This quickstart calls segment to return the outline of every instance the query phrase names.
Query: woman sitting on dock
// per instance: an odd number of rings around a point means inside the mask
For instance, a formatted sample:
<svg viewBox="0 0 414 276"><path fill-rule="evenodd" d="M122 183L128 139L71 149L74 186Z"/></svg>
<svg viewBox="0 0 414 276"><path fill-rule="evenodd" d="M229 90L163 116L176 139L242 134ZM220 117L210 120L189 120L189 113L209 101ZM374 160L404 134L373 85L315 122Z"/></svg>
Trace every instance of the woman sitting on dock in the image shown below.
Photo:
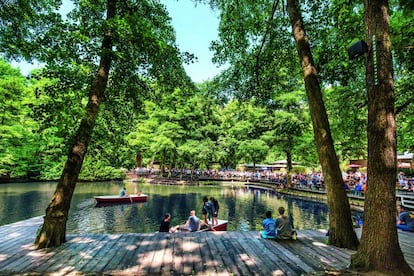
<svg viewBox="0 0 414 276"><path fill-rule="evenodd" d="M167 232L172 233L176 232L177 228L175 227L171 227L170 224L171 219L171 215L170 213L166 213L161 223L159 228L159 232Z"/></svg>

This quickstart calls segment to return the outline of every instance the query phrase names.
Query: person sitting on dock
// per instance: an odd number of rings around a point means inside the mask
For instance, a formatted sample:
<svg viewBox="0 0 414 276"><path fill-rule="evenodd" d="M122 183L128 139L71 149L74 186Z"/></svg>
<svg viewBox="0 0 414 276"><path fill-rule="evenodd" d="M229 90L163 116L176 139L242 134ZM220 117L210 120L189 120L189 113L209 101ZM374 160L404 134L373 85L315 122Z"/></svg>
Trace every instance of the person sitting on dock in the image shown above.
<svg viewBox="0 0 414 276"><path fill-rule="evenodd" d="M170 225L171 215L170 213L166 213L161 223L159 228L159 232L166 232L173 233L177 231L176 227L171 227Z"/></svg>
<svg viewBox="0 0 414 276"><path fill-rule="evenodd" d="M409 212L405 210L404 206L400 204L400 205L397 206L397 209L399 213L397 220L398 219L396 227L401 230L406 231L414 232L414 220L411 216Z"/></svg>
<svg viewBox="0 0 414 276"><path fill-rule="evenodd" d="M282 240L292 239L292 235L294 232L291 226L291 222L287 216L284 215L285 211L284 207L280 207L278 208L279 216L276 220L276 233L277 239L284 239Z"/></svg>
<svg viewBox="0 0 414 276"><path fill-rule="evenodd" d="M276 237L276 222L272 217L272 213L271 211L267 211L266 214L266 218L262 221L262 225L264 229L260 233L260 237L267 239L275 239Z"/></svg>
<svg viewBox="0 0 414 276"><path fill-rule="evenodd" d="M196 215L195 210L190 211L190 215L185 225L179 227L180 230L183 231L195 232L200 230L200 226L201 226L200 220Z"/></svg>

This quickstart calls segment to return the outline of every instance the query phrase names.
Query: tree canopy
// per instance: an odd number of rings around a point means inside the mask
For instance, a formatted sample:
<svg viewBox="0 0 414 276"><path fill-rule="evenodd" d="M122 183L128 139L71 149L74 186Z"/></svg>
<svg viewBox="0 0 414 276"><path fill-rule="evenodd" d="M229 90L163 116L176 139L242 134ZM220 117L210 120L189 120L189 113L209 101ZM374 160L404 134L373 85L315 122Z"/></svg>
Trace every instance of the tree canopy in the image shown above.
<svg viewBox="0 0 414 276"><path fill-rule="evenodd" d="M213 61L230 64L228 69L211 82L197 86L192 85L181 66L181 62L191 61L191 53L179 53L178 47L159 44L150 26L159 26L169 21L165 8L160 4L153 6L145 2L139 3L134 14L128 5L120 4L119 26L123 26L115 40L114 63L110 83L94 133L91 148L82 173L83 179L121 177L116 168L134 168L138 147L132 148L128 137L138 132L137 123L154 116L144 102L151 102L163 110L173 100L178 108L188 102L187 97L197 97L191 108L200 115L181 118L181 125L187 128L182 134L178 148L187 140L209 138L205 142L215 148L215 156L203 154L213 159L199 161L201 166L216 162L222 167L233 167L242 161L236 150L242 139L261 138L271 149L262 161L286 157L284 141L297 141L291 147L294 160L313 166L318 163L311 137L310 124L305 98L292 97L296 91L303 90L285 10L277 2L265 1L240 5L230 2L210 1L214 7L223 11L220 26L220 41L212 42L211 47L216 53ZM23 167L14 165L15 174L6 169L2 174L34 179L50 179L57 178L69 145L65 138L72 136L79 122L87 96L85 92L93 74L99 47L99 21L103 24L104 1L91 5L83 2L67 15L59 14L59 1L30 2L25 0L18 6L5 4L1 14L2 56L8 59L36 59L45 64L43 69L32 72L30 80L20 78L25 97L30 103L30 115L37 128L26 128L38 143L22 143L21 148L29 147L12 158ZM303 10L313 15L305 18L313 42L314 55L320 69L319 73L324 89L323 93L336 149L340 161L345 163L350 159L366 158L366 101L362 61L346 59L346 48L363 34L361 30L363 6L344 5L340 0L329 5L322 0L303 4ZM413 16L409 6L392 1L391 25L396 57L396 97L398 152L412 150L411 128L412 108L410 90L412 71L409 60L412 42L409 35L402 35L412 30L404 23ZM253 98L255 106L268 108L260 122L243 122L241 115L233 119L234 129L223 129L222 114L234 98L244 101ZM170 24L159 36L175 41L174 31ZM145 165L163 158L148 151ZM185 92L174 98L166 98L162 102L163 95L173 95L176 89ZM197 101L207 101L207 109ZM237 136L237 131L248 136ZM184 124L193 120L192 126ZM144 139L138 143L149 144ZM295 112L292 105L300 108ZM287 135L298 137L293 140ZM100 176L96 171L105 172ZM16 119L12 124L20 124ZM254 128L245 124L255 124Z"/></svg>

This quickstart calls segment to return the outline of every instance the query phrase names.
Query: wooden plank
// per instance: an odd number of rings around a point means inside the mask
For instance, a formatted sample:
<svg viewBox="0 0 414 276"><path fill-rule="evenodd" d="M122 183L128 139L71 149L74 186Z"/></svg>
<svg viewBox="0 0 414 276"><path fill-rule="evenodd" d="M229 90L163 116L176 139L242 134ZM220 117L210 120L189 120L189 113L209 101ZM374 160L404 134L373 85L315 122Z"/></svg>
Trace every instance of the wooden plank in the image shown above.
<svg viewBox="0 0 414 276"><path fill-rule="evenodd" d="M36 272L41 273L46 271L50 268L50 271L55 271L66 263L69 262L73 262L73 260L78 254L77 252L82 250L83 248L87 248L89 242L81 242L85 240L84 237L75 237L67 239L67 242L61 246L55 249L43 249L43 251L53 252L53 256L40 262L33 270ZM66 252L66 248L71 248ZM73 245L73 242L75 242L76 246Z"/></svg>
<svg viewBox="0 0 414 276"><path fill-rule="evenodd" d="M185 275L187 275L194 274L192 257L191 246L190 233L182 233L181 237L182 239L183 256L182 265L182 269L181 273Z"/></svg>
<svg viewBox="0 0 414 276"><path fill-rule="evenodd" d="M342 264L349 264L350 262L351 255L357 251L350 250L336 247L327 245L325 241L321 241L320 239L315 239L311 238L304 240L299 240L297 241L305 243L305 247L309 248L325 258L321 259L326 263L330 263L338 269L342 269L339 267L344 265Z"/></svg>
<svg viewBox="0 0 414 276"><path fill-rule="evenodd" d="M44 259L47 259L47 256L42 252L38 253L35 255L31 252L35 252L33 247L29 249L22 250L21 255L14 255L11 259L10 257L11 262L6 266L2 268L2 270L6 270L11 269L17 273L24 272L27 270L32 270L32 267L37 264L42 263ZM39 262L33 262L34 256ZM51 253L54 255L55 253L56 252Z"/></svg>
<svg viewBox="0 0 414 276"><path fill-rule="evenodd" d="M12 250L3 250L3 244L1 244L0 251L0 270L7 269L9 265L17 260L20 260L27 255L30 250L30 247L34 245L32 243L28 243L24 239L20 245L18 243L19 240L16 240L16 244L14 249Z"/></svg>
<svg viewBox="0 0 414 276"><path fill-rule="evenodd" d="M182 270L181 265L182 267L183 253L182 240L181 236L186 233L176 233L174 237L173 250L173 261L172 265L170 269L171 274L177 274L181 273Z"/></svg>
<svg viewBox="0 0 414 276"><path fill-rule="evenodd" d="M173 266L174 254L174 246L176 235L174 234L167 233L164 235L168 235L168 241L166 245L164 250L163 261L161 268L161 271L160 271L162 275L166 275L175 274L172 270Z"/></svg>
<svg viewBox="0 0 414 276"><path fill-rule="evenodd" d="M86 264L81 270L87 273L91 273L97 271L101 272L105 264L109 262L115 255L117 251L116 249L118 244L123 241L125 235L117 234L113 234L108 236L100 243L98 252L91 261Z"/></svg>
<svg viewBox="0 0 414 276"><path fill-rule="evenodd" d="M312 233L307 235L308 238L304 241L311 242L307 245L310 247L313 247L313 245L317 245L319 244L321 246L315 246L316 249L324 250L326 249L325 253L320 253L324 255L326 253L330 256L340 261L347 262L349 262L350 255L356 251L353 251L336 247L327 245L328 238L324 235L322 236L318 236L319 233L320 235L320 231L314 230L309 230L305 233ZM331 252L332 250L336 251L332 254ZM298 239L298 241L302 241L302 239Z"/></svg>
<svg viewBox="0 0 414 276"><path fill-rule="evenodd" d="M115 248L116 252L113 258L112 257L102 271L106 272L110 272L128 268L132 270L136 270L138 266L138 261L136 257L127 260L123 257L127 254L126 250L132 241L131 240L132 235L128 234L129 235L123 235L123 238L119 240ZM140 237L140 241L144 241L148 239L149 235L143 235ZM134 246L134 253L139 248L141 243L137 242Z"/></svg>
<svg viewBox="0 0 414 276"><path fill-rule="evenodd" d="M276 241L272 240L268 240L268 241L269 242L264 244L269 248L270 246L278 251L283 257L283 258L288 265L294 270L300 272L300 274L305 273L309 273L313 271L314 270L305 263L297 256L288 250L280 243Z"/></svg>
<svg viewBox="0 0 414 276"><path fill-rule="evenodd" d="M300 275L304 271L297 269L296 265L292 266L290 262L287 262L283 255L277 248L273 246L273 241L264 239L258 237L258 232L246 232L246 234L251 236L251 242L255 242L255 247L259 257L266 261L266 263L272 271L272 274L276 273L277 274L282 273L286 275Z"/></svg>
<svg viewBox="0 0 414 276"><path fill-rule="evenodd" d="M27 229L23 231L15 226L9 227L3 227L9 230L1 236L1 255L6 253L10 255L16 254L20 251L22 246L32 245L35 240L35 234L33 233L33 229ZM25 227L24 223L21 227Z"/></svg>
<svg viewBox="0 0 414 276"><path fill-rule="evenodd" d="M151 260L151 264L148 268L147 273L150 274L161 274L163 267L164 266L163 261L165 250L167 246L171 239L169 233L156 233L157 238L157 242L155 244L156 246L152 248L153 254L153 256Z"/></svg>
<svg viewBox="0 0 414 276"><path fill-rule="evenodd" d="M143 239L137 252L136 262L137 264L135 268L134 273L148 274L147 271L151 268L151 264L154 256L154 248L156 248L157 244L158 237L157 234L148 234L150 235L146 235L144 239Z"/></svg>
<svg viewBox="0 0 414 276"><path fill-rule="evenodd" d="M249 241L249 247L253 249L256 254L259 258L264 264L266 266L274 273L283 272L289 275L295 275L298 273L296 269L292 269L285 261L284 257L278 251L270 250L265 246L265 243L272 245L272 241L266 240L259 237L257 232L252 235L250 239L246 239Z"/></svg>
<svg viewBox="0 0 414 276"><path fill-rule="evenodd" d="M215 267L211 269L216 273L221 274L225 274L229 273L226 266L224 262L223 263L222 255L216 245L216 234L212 232L204 234L203 236L205 239L205 243L207 246L209 250L210 254L212 258L212 264Z"/></svg>
<svg viewBox="0 0 414 276"><path fill-rule="evenodd" d="M324 270L335 272L346 269L353 251L326 245L325 231L315 230L304 230L298 231L298 241L287 241L277 242L259 238L257 231L241 232L243 231L226 232L182 233L170 234L166 233L130 234L90 234L68 235L68 241L62 246L45 250L34 250L33 241L37 227L27 227L29 221L40 223L44 220L40 218L15 224L0 227L1 233L15 233L17 238L10 240L10 236L6 237L0 237L0 250L0 275L6 275L27 274L91 274L144 275L148 274L165 275L187 275L191 274L206 275L292 275L324 273ZM398 231L400 245L407 263L414 268L414 233Z"/></svg>
<svg viewBox="0 0 414 276"><path fill-rule="evenodd" d="M20 272L20 271L25 269L26 267L32 263L33 258L30 254L30 253L32 249L30 248L25 248L27 249L22 249L20 252L7 257L4 261L1 262L1 269L0 271L11 271ZM39 254L39 258L43 258L44 254Z"/></svg>
<svg viewBox="0 0 414 276"><path fill-rule="evenodd" d="M261 267L258 264L258 258L257 258L253 255L248 253L250 248L246 247L246 242L244 236L241 232L236 232L231 235L231 239L232 244L235 249L235 251L239 257L239 258L245 265L248 270L250 275L257 275L258 272L261 271Z"/></svg>
<svg viewBox="0 0 414 276"><path fill-rule="evenodd" d="M108 239L108 235L92 235L84 235L80 237L73 236L73 238L65 244L65 247L58 254L53 257L53 262L46 262L44 265L47 267L41 269L47 272L55 272L68 273L74 271L81 271L82 267L92 260L102 244Z"/></svg>
<svg viewBox="0 0 414 276"><path fill-rule="evenodd" d="M213 275L217 273L218 269L217 270L218 263L215 259L215 257L212 253L211 249L206 239L210 236L209 233L199 233L199 235L197 235L199 245L199 249L201 258L202 268L202 274L207 275Z"/></svg>
<svg viewBox="0 0 414 276"><path fill-rule="evenodd" d="M227 269L228 273L236 275L240 275L241 273L238 268L238 265L234 263L234 262L231 257L228 253L229 253L222 240L225 239L225 233L223 232L212 232L214 233L213 238L213 242L216 248L218 256L219 255L220 255L223 262Z"/></svg>
<svg viewBox="0 0 414 276"><path fill-rule="evenodd" d="M170 274L170 270L169 270L172 260L172 254L173 250L172 247L174 240L174 234L166 234L166 241L162 251L162 253L157 256L161 261L161 265L159 270L161 275L166 275Z"/></svg>
<svg viewBox="0 0 414 276"><path fill-rule="evenodd" d="M345 269L347 267L342 264L335 258L334 258L328 254L324 254L321 250L317 250L318 246L311 243L305 243L300 240L296 241L291 241L283 242L286 249L292 252L293 254L300 255L303 262L312 267L315 263L319 264L318 268L314 268L314 269L333 271L340 271ZM348 259L344 264L349 262Z"/></svg>
<svg viewBox="0 0 414 276"><path fill-rule="evenodd" d="M248 267L240 254L239 248L237 247L237 243L234 243L234 239L232 238L233 234L234 233L227 232L222 236L226 238L221 239L221 241L224 245L227 250L228 254L231 258L241 275L248 275L252 272L250 272Z"/></svg>
<svg viewBox="0 0 414 276"><path fill-rule="evenodd" d="M249 237L248 239L242 232L234 232L233 238L235 243L239 249L238 251L246 266L249 270L251 275L256 275L260 272L261 275L271 275L272 273L270 269L266 265L263 261L263 258L254 251L251 246L253 245L249 243L249 240L253 240Z"/></svg>
<svg viewBox="0 0 414 276"><path fill-rule="evenodd" d="M203 254L202 250L200 250L200 235L205 235L205 233L191 233L191 239L190 239L192 247L191 246L192 260L192 271L196 274L203 274L204 269L203 266L203 258L202 254Z"/></svg>

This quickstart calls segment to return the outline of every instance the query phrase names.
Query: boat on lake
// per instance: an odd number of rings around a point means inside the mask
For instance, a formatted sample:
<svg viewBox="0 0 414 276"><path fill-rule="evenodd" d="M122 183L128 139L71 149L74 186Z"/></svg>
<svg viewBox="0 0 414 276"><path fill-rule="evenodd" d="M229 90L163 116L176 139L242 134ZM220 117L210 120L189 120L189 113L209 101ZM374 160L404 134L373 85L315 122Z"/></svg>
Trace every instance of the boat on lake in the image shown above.
<svg viewBox="0 0 414 276"><path fill-rule="evenodd" d="M208 226L204 224L202 225L200 230L196 232L216 231L227 231L227 227L228 221L226 220L218 220L218 224L213 226L210 224ZM211 224L211 221L209 221L210 222Z"/></svg>
<svg viewBox="0 0 414 276"><path fill-rule="evenodd" d="M123 204L128 203L145 202L147 201L148 195L144 194L140 193L142 194L132 194L124 196L116 195L110 195L96 196L94 197L97 203L100 204L104 204L102 203L109 204L119 204L117 203Z"/></svg>

